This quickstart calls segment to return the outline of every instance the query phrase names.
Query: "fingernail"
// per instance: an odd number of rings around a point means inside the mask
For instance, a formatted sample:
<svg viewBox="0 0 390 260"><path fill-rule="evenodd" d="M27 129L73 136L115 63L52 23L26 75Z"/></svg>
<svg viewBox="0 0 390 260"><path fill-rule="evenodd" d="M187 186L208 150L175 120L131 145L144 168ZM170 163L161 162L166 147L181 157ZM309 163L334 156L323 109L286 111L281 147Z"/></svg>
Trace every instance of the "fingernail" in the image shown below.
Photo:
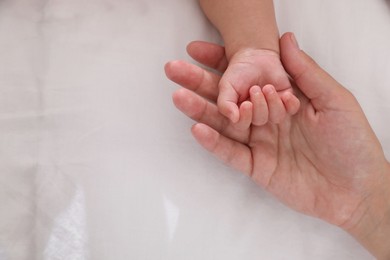
<svg viewBox="0 0 390 260"><path fill-rule="evenodd" d="M267 85L263 87L263 93L266 94L270 95L274 93L276 93L276 91L274 87L275 86L269 85Z"/></svg>
<svg viewBox="0 0 390 260"><path fill-rule="evenodd" d="M294 34L295 33L291 33L291 39L294 45L297 49L299 49L299 45Z"/></svg>
<svg viewBox="0 0 390 260"><path fill-rule="evenodd" d="M250 90L253 95L257 95L261 92L261 88L260 87L255 85L256 86L253 86Z"/></svg>

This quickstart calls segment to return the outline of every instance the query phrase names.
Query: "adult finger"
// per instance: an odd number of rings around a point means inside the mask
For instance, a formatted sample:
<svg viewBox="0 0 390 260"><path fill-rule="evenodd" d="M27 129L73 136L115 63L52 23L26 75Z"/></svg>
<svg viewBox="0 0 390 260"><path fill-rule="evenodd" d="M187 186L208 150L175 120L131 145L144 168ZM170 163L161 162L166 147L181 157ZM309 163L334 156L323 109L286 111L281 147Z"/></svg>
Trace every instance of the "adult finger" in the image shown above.
<svg viewBox="0 0 390 260"><path fill-rule="evenodd" d="M166 75L169 79L185 88L195 92L199 95L212 101L216 103L217 99L219 90L218 89L218 84L220 80L220 76L216 75L216 74L203 69L195 65L188 63L184 61L169 61L165 66L165 71Z"/></svg>
<svg viewBox="0 0 390 260"><path fill-rule="evenodd" d="M173 102L177 108L190 118L198 122L206 123L216 130L221 131L224 126L228 124L228 119L223 116L219 113L216 105L209 102L203 98L188 90L184 88L181 88L174 92L172 96Z"/></svg>
<svg viewBox="0 0 390 260"><path fill-rule="evenodd" d="M291 33L285 33L280 40L281 56L283 64L287 71L296 83L296 84L303 94L308 97L316 110L330 108L335 105L334 101L336 101L339 94L345 90L341 85L326 72L309 56L301 50L299 48L294 35Z"/></svg>
<svg viewBox="0 0 390 260"><path fill-rule="evenodd" d="M252 106L244 106L242 113L248 117L242 119L238 124L232 124L226 117L219 113L217 106L194 93L184 88L175 91L172 98L175 105L179 110L192 119L201 123L206 124L227 137L242 142L246 142L248 137Z"/></svg>
<svg viewBox="0 0 390 260"><path fill-rule="evenodd" d="M246 174L251 175L252 169L252 156L251 151L249 147L239 142L235 141L220 134L220 133L209 126L204 124L195 124L192 129L193 135L200 144L207 150L226 164L231 167L237 170Z"/></svg>
<svg viewBox="0 0 390 260"><path fill-rule="evenodd" d="M222 73L227 69L228 63L225 53L225 48L219 45L207 42L199 41L195 41L188 44L187 49L188 54L195 60L206 66L216 70Z"/></svg>

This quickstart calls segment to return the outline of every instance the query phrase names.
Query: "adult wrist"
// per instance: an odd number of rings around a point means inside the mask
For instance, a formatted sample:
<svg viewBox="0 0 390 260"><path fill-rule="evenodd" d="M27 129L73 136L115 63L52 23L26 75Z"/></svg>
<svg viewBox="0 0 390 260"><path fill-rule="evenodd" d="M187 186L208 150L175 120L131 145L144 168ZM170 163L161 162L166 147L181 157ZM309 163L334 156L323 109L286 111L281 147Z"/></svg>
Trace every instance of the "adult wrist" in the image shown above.
<svg viewBox="0 0 390 260"><path fill-rule="evenodd" d="M351 227L345 230L354 237L369 251L379 260L390 260L390 164L387 162L384 170L383 177L380 181L380 186L375 186L375 190L364 202L360 208L364 209L359 219L354 226Z"/></svg>

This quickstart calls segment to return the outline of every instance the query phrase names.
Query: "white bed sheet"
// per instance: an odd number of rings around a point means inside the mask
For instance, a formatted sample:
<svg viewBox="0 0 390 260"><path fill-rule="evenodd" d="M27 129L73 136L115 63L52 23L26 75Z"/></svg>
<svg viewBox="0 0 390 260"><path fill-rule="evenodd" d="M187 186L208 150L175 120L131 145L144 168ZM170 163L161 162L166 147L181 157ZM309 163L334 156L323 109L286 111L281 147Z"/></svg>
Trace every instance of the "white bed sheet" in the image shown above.
<svg viewBox="0 0 390 260"><path fill-rule="evenodd" d="M372 259L369 253L344 232L319 220L304 216L285 207L242 175L227 168L200 148L191 137L189 129L192 122L175 110L170 97L176 86L164 78L163 65L167 60L186 59L185 46L191 40L198 39L220 42L219 36L205 19L195 0L2 0L0 4L0 259L178 259ZM344 0L340 1L308 0L283 1L275 0L280 32L294 31L302 47L336 78L351 90L361 103L386 152L390 156L390 138L387 118L390 111L390 3L385 0Z"/></svg>

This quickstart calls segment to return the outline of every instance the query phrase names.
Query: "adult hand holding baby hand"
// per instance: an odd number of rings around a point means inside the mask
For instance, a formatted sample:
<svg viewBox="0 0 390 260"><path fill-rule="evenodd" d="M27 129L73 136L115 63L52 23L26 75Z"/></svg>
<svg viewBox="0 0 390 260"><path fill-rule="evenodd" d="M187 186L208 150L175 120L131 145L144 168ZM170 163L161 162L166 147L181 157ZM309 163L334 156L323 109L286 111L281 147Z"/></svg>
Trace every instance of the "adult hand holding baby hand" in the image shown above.
<svg viewBox="0 0 390 260"><path fill-rule="evenodd" d="M301 104L299 111L293 116L288 116L278 124L268 122L260 127L252 124L237 126L221 114L214 103L218 94L219 76L193 65L179 66L178 62L169 63L166 67L167 76L182 86L195 91L202 96L184 89L178 90L174 95L174 102L179 109L198 122L192 129L193 135L203 147L232 167L246 173L258 184L273 194L288 206L303 213L323 219L348 231L379 259L387 259L390 255L390 188L390 168L379 142L371 128L360 106L352 94L325 72L308 56L298 48L292 34L285 34L280 41L282 62L301 92L299 96ZM191 56L206 65L219 64L217 68L227 68L227 62L222 47L197 42L198 47L192 46L189 50ZM204 54L200 55L196 51L201 49Z"/></svg>

